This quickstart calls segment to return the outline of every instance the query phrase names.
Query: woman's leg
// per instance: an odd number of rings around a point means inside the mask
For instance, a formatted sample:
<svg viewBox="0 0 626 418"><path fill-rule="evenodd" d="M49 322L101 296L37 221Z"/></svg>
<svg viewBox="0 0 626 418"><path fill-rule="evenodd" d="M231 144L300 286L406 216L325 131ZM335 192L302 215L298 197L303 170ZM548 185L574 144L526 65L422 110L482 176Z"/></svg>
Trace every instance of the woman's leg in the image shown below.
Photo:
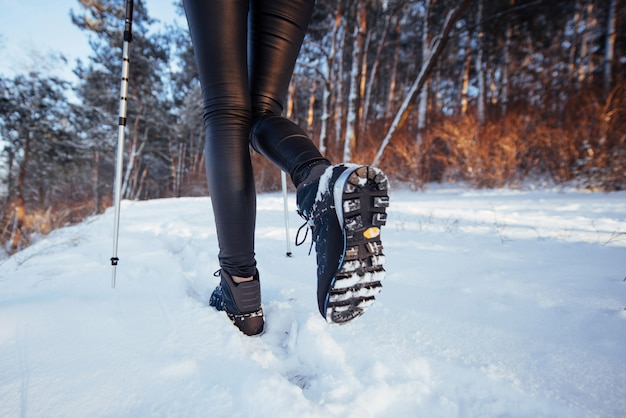
<svg viewBox="0 0 626 418"><path fill-rule="evenodd" d="M317 254L318 304L320 312L329 322L344 323L360 316L372 302L381 288L381 280L384 276L382 246L380 239L380 227L386 223L386 209L388 205L387 180L381 171L372 167L340 165L331 167L302 130L289 121L280 117L283 102L299 50L312 12L313 0L252 0L250 26L250 83L253 114L252 143L256 149L290 175L298 189L297 198L298 210L311 226Z"/></svg>
<svg viewBox="0 0 626 418"><path fill-rule="evenodd" d="M330 165L317 148L302 129L281 115L289 84L295 65L314 7L315 0L252 0L250 13L249 44L249 60L250 88L253 122L251 141L254 148L284 171L289 173L296 186L304 180L311 164Z"/></svg>
<svg viewBox="0 0 626 418"><path fill-rule="evenodd" d="M220 251L220 265L233 276L246 277L255 276L256 264L254 254L254 236L256 209L256 196L249 150L249 138L251 122L250 95L248 85L247 52L247 21L249 0L183 0L193 45L202 88L207 178L214 212Z"/></svg>

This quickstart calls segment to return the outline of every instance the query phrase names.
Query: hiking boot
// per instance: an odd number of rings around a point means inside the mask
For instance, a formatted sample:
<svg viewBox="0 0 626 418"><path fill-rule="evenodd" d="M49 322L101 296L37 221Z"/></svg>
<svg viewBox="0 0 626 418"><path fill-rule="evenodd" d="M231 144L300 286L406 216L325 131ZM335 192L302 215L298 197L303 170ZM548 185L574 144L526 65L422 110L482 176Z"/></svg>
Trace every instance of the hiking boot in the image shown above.
<svg viewBox="0 0 626 418"><path fill-rule="evenodd" d="M252 280L240 283L236 283L228 272L222 269L216 272L216 277L219 273L221 277L220 283L213 292L208 305L215 307L219 311L225 311L228 316L237 328L238 328L245 334L250 336L257 335L263 332L264 326L264 322L263 311L261 305L261 297L259 276L257 271Z"/></svg>
<svg viewBox="0 0 626 418"><path fill-rule="evenodd" d="M311 228L317 255L317 267L318 285L317 294L319 311L329 323L343 324L360 316L372 303L382 287L381 282L384 276L382 245L380 238L380 229L386 222L386 209L389 204L387 177L379 168L349 164L341 164L328 167L319 178L298 186L297 197L298 213L307 221L306 225Z"/></svg>

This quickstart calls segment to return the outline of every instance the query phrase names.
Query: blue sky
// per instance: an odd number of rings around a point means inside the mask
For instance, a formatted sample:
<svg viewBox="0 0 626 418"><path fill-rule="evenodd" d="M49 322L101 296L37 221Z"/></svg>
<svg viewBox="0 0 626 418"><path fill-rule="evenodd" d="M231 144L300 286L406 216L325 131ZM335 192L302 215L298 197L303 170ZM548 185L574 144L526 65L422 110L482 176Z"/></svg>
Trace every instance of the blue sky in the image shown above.
<svg viewBox="0 0 626 418"><path fill-rule="evenodd" d="M10 77L36 68L43 72L56 74L73 81L72 69L74 68L76 58L86 58L90 52L87 36L71 23L69 13L71 9L79 12L80 8L79 0L0 0L0 73ZM176 17L173 0L145 0L151 16L165 22L172 22ZM62 53L68 60L67 64L58 63L53 66L45 57L53 53Z"/></svg>

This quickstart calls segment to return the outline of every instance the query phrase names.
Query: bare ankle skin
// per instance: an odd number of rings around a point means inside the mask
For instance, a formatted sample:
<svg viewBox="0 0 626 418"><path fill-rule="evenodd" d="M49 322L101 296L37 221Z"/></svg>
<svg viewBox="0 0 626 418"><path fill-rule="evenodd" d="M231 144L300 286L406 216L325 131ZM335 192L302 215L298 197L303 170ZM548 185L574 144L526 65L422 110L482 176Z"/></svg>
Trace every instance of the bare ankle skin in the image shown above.
<svg viewBox="0 0 626 418"><path fill-rule="evenodd" d="M253 280L253 276L246 277L232 276L233 281L236 283L240 283L249 281Z"/></svg>

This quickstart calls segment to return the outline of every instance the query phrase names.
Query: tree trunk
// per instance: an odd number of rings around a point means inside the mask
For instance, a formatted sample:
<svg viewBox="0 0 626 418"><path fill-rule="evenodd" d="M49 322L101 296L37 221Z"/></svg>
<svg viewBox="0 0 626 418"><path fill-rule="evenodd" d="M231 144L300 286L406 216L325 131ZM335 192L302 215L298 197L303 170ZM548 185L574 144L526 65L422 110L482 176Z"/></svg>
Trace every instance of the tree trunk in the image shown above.
<svg viewBox="0 0 626 418"><path fill-rule="evenodd" d="M129 187L129 183L133 169L133 165L135 160L135 150L137 138L136 129L133 129L135 133L130 141L130 148L128 153L128 157L126 163L126 167L123 178L121 188L120 198L122 199L128 197L127 191ZM135 124L138 123L139 118L135 119Z"/></svg>
<svg viewBox="0 0 626 418"><path fill-rule="evenodd" d="M438 86L441 86L442 74L442 70L439 65L436 69L434 80L435 80L434 85L438 87L434 91L433 92L431 88L431 109L439 113L443 113L443 96L442 89Z"/></svg>
<svg viewBox="0 0 626 418"><path fill-rule="evenodd" d="M342 2L339 1L336 22L338 29L338 49L336 54L337 58L337 70L335 73L334 84L336 88L335 103L335 144L341 144L341 139L343 132L343 106L344 102L343 91L344 82L343 77L343 68L344 64L343 57L345 52L346 40L346 29L342 11Z"/></svg>
<svg viewBox="0 0 626 418"><path fill-rule="evenodd" d="M467 113L469 101L469 96L468 98L469 90L470 75L471 63L471 38L469 30L466 36L465 60L462 79L461 84L461 114L464 115Z"/></svg>
<svg viewBox="0 0 626 418"><path fill-rule="evenodd" d="M387 15L384 26L383 31L382 39L379 41L375 59L370 73L364 97L364 102L362 107L361 124L360 132L364 132L366 128L373 87L376 80L378 68L380 64L381 54L386 42L387 33L391 19L391 15Z"/></svg>
<svg viewBox="0 0 626 418"><path fill-rule="evenodd" d="M352 55L352 68L350 74L350 88L348 102L348 109L344 147L342 161L347 162L352 161L352 156L356 148L358 119L361 100L361 89L362 65L364 54L364 45L367 28L366 21L366 5L365 0L358 0L357 6L357 22L355 26Z"/></svg>
<svg viewBox="0 0 626 418"><path fill-rule="evenodd" d="M176 185L175 190L175 196L179 197L181 196L184 173L186 172L186 153L187 147L185 143L180 143L178 156L177 177Z"/></svg>
<svg viewBox="0 0 626 418"><path fill-rule="evenodd" d="M323 86L322 99L322 113L319 140L319 149L321 154L325 155L327 151L328 135L328 126L331 121L331 102L333 98L333 87L335 84L337 71L335 70L337 55L337 46L339 42L338 38L341 30L342 16L342 5L340 1L337 7L337 11L331 36L331 41L330 52L327 57L328 67Z"/></svg>
<svg viewBox="0 0 626 418"><path fill-rule="evenodd" d="M606 94L608 95L612 87L612 69L613 65L616 36L616 6L617 0L610 0L609 11L608 13L605 46L605 53L603 67L604 89Z"/></svg>
<svg viewBox="0 0 626 418"><path fill-rule="evenodd" d="M205 165L204 161L205 153L204 141L205 137L204 129L200 128L197 132L197 147L196 147L199 151L194 158L193 170L196 175L203 175L205 172Z"/></svg>
<svg viewBox="0 0 626 418"><path fill-rule="evenodd" d="M483 0L478 0L478 10L477 14L478 30L476 65L478 84L477 111L477 116L479 127L483 125L485 121L485 75L483 63L483 51L484 47L483 43L484 35L482 20L483 10Z"/></svg>
<svg viewBox="0 0 626 418"><path fill-rule="evenodd" d="M295 77L292 77L288 89L288 94L286 108L286 117L292 121L297 124L298 123L298 119L296 107L296 86Z"/></svg>
<svg viewBox="0 0 626 418"><path fill-rule="evenodd" d="M174 197L180 197L183 172L185 161L185 151L186 147L184 142L180 142L177 149L175 142L175 139L171 132L168 135L168 143L170 168L172 179L171 192Z"/></svg>
<svg viewBox="0 0 626 418"><path fill-rule="evenodd" d="M328 130L329 112L330 112L329 108L331 97L331 89L328 82L323 83L322 100L322 112L320 128L319 141L319 150L322 155L325 155L327 151L327 142Z"/></svg>
<svg viewBox="0 0 626 418"><path fill-rule="evenodd" d="M102 196L100 190L100 150L96 148L93 151L93 162L92 181L94 205L94 214L98 214L101 213L102 207Z"/></svg>
<svg viewBox="0 0 626 418"><path fill-rule="evenodd" d="M140 200L141 196L141 194L143 191L145 180L148 174L148 170L146 167L141 173L141 177L138 179L137 184L135 195L134 194L133 200Z"/></svg>
<svg viewBox="0 0 626 418"><path fill-rule="evenodd" d="M121 196L124 198L129 198L134 195L137 195L135 189L138 184L139 166L138 161L146 142L145 140L139 145L139 126L142 118L138 116L134 121L131 145L124 178L122 185L122 191Z"/></svg>
<svg viewBox="0 0 626 418"><path fill-rule="evenodd" d="M503 117L507 115L507 111L509 96L509 73L511 65L511 53L510 55L512 37L513 33L512 20L509 14L507 21L507 26L503 53L504 61L502 67L502 80L501 105L500 110ZM510 8L512 9L515 5L515 0L510 0Z"/></svg>
<svg viewBox="0 0 626 418"><path fill-rule="evenodd" d="M12 231L10 253L12 254L20 249L20 244L22 240L22 231L23 225L25 218L25 209L24 200L23 196L19 195L16 199L15 216L15 220L14 225Z"/></svg>
<svg viewBox="0 0 626 418"><path fill-rule="evenodd" d="M7 164L5 169L7 173L6 184L7 190L7 194L4 199L3 212L1 220L5 220L5 215L8 219L8 214L10 211L11 198L14 194L13 170L13 166L15 159L15 153L12 148L6 146L5 151L8 156Z"/></svg>
<svg viewBox="0 0 626 418"><path fill-rule="evenodd" d="M391 72L389 85L389 89L387 97L385 113L385 119L391 118L394 105L395 101L395 92L397 83L399 59L400 59L401 45L400 39L401 33L400 20L394 16L394 37L396 45L394 53L394 57Z"/></svg>
<svg viewBox="0 0 626 418"><path fill-rule="evenodd" d="M419 148L422 142L422 133L426 126L426 119L428 100L428 95L429 91L428 86L428 80L424 89L423 87L419 95L418 113L416 146ZM421 44L422 50L422 64L426 61L431 54L429 42L429 13L432 0L427 0L424 5L424 13Z"/></svg>
<svg viewBox="0 0 626 418"><path fill-rule="evenodd" d="M574 26L574 30L570 44L569 51L569 75L571 84L578 88L578 78L577 53L579 49L579 34L581 30L582 24L582 0L577 0L575 8L576 12L574 18L575 23Z"/></svg>
<svg viewBox="0 0 626 418"><path fill-rule="evenodd" d="M24 197L23 192L24 181L26 176L26 166L28 165L30 157L30 132L26 132L23 148L23 156L19 168L15 191L16 195L15 220L11 238L10 252L13 253L20 249L20 244L22 240L23 231L22 230L26 214Z"/></svg>
<svg viewBox="0 0 626 418"><path fill-rule="evenodd" d="M578 68L578 83L582 88L589 80L589 75L592 71L593 62L592 59L591 46L590 44L593 9L593 4L592 0L587 0L585 9L586 11L586 22L581 41L580 56L580 62Z"/></svg>
<svg viewBox="0 0 626 418"><path fill-rule="evenodd" d="M361 66L359 93L358 117L357 119L358 125L354 126L357 133L357 139L364 130L364 122L363 115L365 103L365 95L367 86L368 72L368 52L372 36L372 32L366 32L364 45L362 49ZM364 27L367 31L367 26ZM361 124L363 120L363 126Z"/></svg>
<svg viewBox="0 0 626 418"><path fill-rule="evenodd" d="M307 115L307 129L309 137L313 136L314 124L314 109L316 101L316 96L317 84L315 80L314 80L312 85L310 94L309 99L309 105Z"/></svg>

